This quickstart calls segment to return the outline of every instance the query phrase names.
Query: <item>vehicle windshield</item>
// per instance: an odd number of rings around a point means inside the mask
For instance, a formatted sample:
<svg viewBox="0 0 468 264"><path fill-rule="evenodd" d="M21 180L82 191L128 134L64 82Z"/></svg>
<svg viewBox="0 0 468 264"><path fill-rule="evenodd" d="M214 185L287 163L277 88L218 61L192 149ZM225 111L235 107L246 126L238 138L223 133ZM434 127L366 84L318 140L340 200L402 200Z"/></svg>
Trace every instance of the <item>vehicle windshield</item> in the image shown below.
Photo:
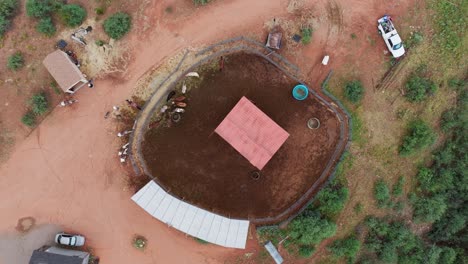
<svg viewBox="0 0 468 264"><path fill-rule="evenodd" d="M402 43L398 43L400 44L397 44L393 46L393 50L397 50L401 48L402 47Z"/></svg>

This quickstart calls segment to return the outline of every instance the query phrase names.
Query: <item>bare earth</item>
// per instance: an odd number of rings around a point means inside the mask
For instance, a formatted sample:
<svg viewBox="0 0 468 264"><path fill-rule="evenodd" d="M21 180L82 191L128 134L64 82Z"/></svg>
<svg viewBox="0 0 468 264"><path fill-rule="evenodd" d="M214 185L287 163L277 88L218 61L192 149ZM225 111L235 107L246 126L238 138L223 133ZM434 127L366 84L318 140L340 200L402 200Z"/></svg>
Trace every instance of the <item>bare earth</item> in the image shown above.
<svg viewBox="0 0 468 264"><path fill-rule="evenodd" d="M95 90L84 89L77 94L79 103L70 108L55 109L23 142L18 142L8 161L0 169L0 213L0 232L13 232L19 218L31 216L37 220L36 225L55 224L63 226L65 230L77 231L85 235L89 245L101 259L101 263L229 263L246 253L260 251L254 239L249 239L246 251L234 250L211 245L202 245L157 221L130 201L131 192L125 189L124 179L127 170L119 164L116 155L120 142L116 135L115 124L102 117L112 107L130 96L140 76L184 48L209 44L230 37L239 35L260 36L263 40L265 23L275 17L286 20L294 16L288 12L288 0L233 0L229 1L216 1L208 6L192 10L186 2L172 1L154 1L145 8L147 20L137 21L133 33L127 38L131 44L133 62L129 66L124 79L108 79L95 82ZM375 33L375 19L386 12L398 16L410 3L398 0L384 7L379 0L329 2L322 0L314 0L306 3L305 7L312 7L315 29L312 43L306 47L289 45L285 55L300 66L308 82L318 86L330 68L354 67L370 75L381 73L381 69L377 67L383 56L384 44ZM131 239L135 233L148 237L148 248L144 253L131 248ZM331 55L331 64L326 68L319 67L321 58L326 53ZM173 14L167 14L164 10L169 5L173 6ZM351 46L350 33L355 33L358 37ZM0 255L0 264L17 264L8 262ZM370 83L370 79L364 79L364 83ZM143 27L146 23L154 27Z"/></svg>

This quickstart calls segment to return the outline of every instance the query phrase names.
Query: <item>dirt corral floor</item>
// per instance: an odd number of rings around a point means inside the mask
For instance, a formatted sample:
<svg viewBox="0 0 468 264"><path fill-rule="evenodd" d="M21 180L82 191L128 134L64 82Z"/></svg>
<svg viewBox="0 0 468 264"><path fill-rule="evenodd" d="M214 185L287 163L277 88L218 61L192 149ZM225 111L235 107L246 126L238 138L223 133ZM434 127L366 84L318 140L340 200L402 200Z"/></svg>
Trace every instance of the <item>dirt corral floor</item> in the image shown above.
<svg viewBox="0 0 468 264"><path fill-rule="evenodd" d="M191 203L211 211L235 218L260 218L276 216L289 207L306 192L320 176L332 155L339 138L339 123L337 117L314 96L302 102L292 98L291 90L297 83L264 59L255 55L240 53L225 58L224 70L220 71L216 62L212 62L210 67L202 66L201 81L196 84L188 84L189 90L186 112L179 123L168 126L164 124L147 132L142 148L147 164L153 176L173 194ZM242 96L246 96L261 110L290 134L285 143L262 170L260 179L254 180L250 175L256 168L223 139L213 131L237 103ZM308 118L317 117L322 124L318 130L310 130L306 125Z"/></svg>

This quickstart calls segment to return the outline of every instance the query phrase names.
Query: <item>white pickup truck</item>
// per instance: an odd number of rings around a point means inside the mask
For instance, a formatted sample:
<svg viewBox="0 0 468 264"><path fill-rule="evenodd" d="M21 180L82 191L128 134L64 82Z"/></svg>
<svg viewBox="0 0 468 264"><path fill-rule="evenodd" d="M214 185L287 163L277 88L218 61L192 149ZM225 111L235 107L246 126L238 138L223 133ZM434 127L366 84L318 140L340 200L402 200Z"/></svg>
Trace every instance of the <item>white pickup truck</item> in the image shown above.
<svg viewBox="0 0 468 264"><path fill-rule="evenodd" d="M390 16L386 15L384 16L378 20L378 30L379 32L382 36L388 48L392 54L394 58L397 58L402 56L405 54L405 50L403 46L403 43L395 28L393 24Z"/></svg>

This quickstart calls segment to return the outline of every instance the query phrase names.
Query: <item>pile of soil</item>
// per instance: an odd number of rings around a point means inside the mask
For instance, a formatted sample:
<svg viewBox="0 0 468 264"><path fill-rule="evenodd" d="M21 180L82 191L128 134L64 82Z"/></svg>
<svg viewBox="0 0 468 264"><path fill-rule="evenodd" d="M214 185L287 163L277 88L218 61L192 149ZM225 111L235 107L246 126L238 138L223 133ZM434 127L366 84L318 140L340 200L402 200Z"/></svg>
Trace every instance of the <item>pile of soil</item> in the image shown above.
<svg viewBox="0 0 468 264"><path fill-rule="evenodd" d="M186 110L180 122L169 127L162 125L148 131L142 144L143 155L152 174L170 193L190 203L210 211L234 218L259 218L275 216L289 207L311 187L321 174L331 157L339 138L339 121L329 109L313 96L303 102L293 99L291 91L297 83L264 59L255 55L239 53L225 57L224 67L221 72L217 66L199 68L201 80L197 85L190 86ZM257 169L214 131L220 123L237 103L242 96L246 96L261 110L290 134L285 143L262 170L259 178L251 176ZM321 125L318 130L310 130L307 126L307 121L312 117L319 118ZM209 65L218 65L216 60Z"/></svg>

